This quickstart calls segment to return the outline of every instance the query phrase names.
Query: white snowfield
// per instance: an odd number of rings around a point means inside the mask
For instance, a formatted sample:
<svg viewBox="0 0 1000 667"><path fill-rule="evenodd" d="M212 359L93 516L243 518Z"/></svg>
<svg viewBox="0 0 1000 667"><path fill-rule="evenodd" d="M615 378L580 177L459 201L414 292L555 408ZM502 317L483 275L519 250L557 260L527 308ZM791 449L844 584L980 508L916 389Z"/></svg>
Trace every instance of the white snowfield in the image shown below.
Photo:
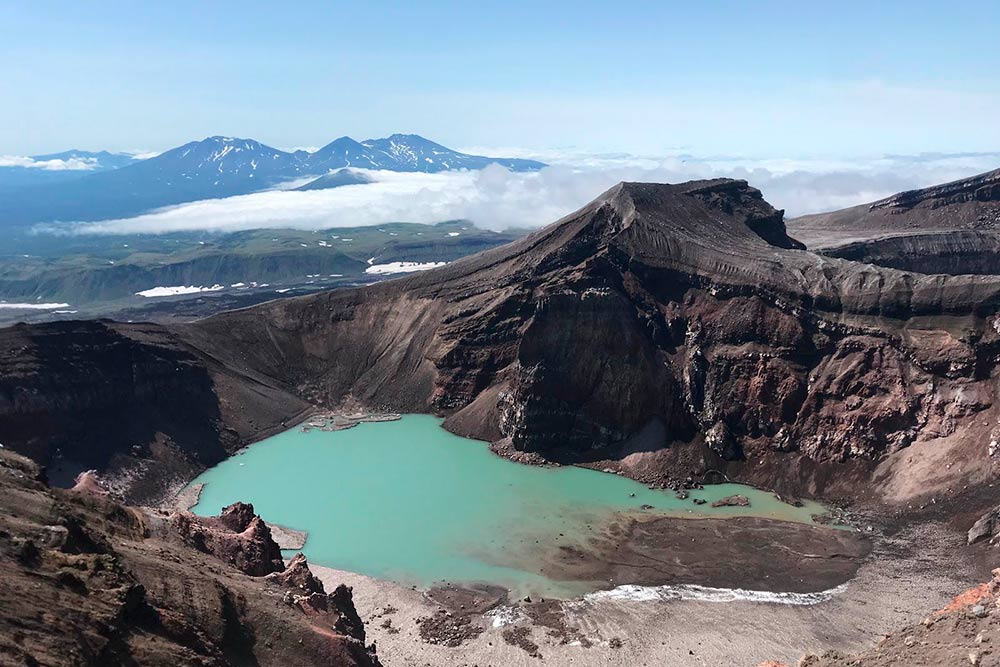
<svg viewBox="0 0 1000 667"><path fill-rule="evenodd" d="M168 287L160 286L134 293L139 296L150 298L171 296L204 292L212 292L224 289L224 285L215 284L210 287L198 286L170 286Z"/></svg>
<svg viewBox="0 0 1000 667"><path fill-rule="evenodd" d="M63 303L14 303L0 302L0 309L13 309L36 310L52 310L57 309L66 308L71 304Z"/></svg>
<svg viewBox="0 0 1000 667"><path fill-rule="evenodd" d="M446 265L448 262L429 262L423 263L402 261L404 262L393 262L368 266L365 271L366 274L370 274L381 275L422 271L431 269Z"/></svg>

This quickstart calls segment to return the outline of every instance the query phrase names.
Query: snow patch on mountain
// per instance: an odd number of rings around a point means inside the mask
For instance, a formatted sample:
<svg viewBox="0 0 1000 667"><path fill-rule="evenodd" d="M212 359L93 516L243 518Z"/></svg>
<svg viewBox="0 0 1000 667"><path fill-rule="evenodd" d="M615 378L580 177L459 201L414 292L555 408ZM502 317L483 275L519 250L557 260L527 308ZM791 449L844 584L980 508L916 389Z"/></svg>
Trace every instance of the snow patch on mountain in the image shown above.
<svg viewBox="0 0 1000 667"><path fill-rule="evenodd" d="M366 268L365 273L375 275L384 275L424 271L446 265L448 262L427 262L423 263L415 262L400 261L383 264L371 265Z"/></svg>
<svg viewBox="0 0 1000 667"><path fill-rule="evenodd" d="M141 291L134 293L138 296L149 298L165 297L203 292L210 292L219 291L224 289L223 285L216 284L209 287L201 286L160 286Z"/></svg>

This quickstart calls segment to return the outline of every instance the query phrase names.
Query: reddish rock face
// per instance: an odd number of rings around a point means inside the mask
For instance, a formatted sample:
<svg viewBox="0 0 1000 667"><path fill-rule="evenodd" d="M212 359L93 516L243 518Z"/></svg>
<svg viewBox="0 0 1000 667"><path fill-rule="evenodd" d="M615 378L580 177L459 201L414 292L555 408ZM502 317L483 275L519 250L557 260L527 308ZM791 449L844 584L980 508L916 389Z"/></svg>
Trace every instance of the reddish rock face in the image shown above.
<svg viewBox="0 0 1000 667"><path fill-rule="evenodd" d="M87 493L93 495L103 496L109 494L102 485L96 470L89 470L77 475L74 485L71 490L76 492Z"/></svg>
<svg viewBox="0 0 1000 667"><path fill-rule="evenodd" d="M260 517L254 514L253 506L245 503L236 503L225 508L219 517L205 518L186 512L178 513L170 520L174 529L186 543L199 550L213 555L246 574L253 576L263 576L285 570L279 545L273 540L270 530Z"/></svg>
<svg viewBox="0 0 1000 667"><path fill-rule="evenodd" d="M254 511L253 505L248 503L238 502L224 508L219 516L219 522L233 532L241 533L246 530L257 516Z"/></svg>
<svg viewBox="0 0 1000 667"><path fill-rule="evenodd" d="M308 594L318 593L325 594L324 586L320 580L314 576L308 566L306 558L302 553L297 553L288 563L286 567L282 572L278 572L267 575L267 580L276 583L284 588L297 589Z"/></svg>

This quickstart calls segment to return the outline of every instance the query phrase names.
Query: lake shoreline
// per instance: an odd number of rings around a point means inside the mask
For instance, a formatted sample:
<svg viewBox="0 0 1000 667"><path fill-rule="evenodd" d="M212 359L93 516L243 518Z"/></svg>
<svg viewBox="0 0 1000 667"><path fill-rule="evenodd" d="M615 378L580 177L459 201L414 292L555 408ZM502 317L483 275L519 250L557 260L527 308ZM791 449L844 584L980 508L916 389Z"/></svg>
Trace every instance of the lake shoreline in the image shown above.
<svg viewBox="0 0 1000 667"><path fill-rule="evenodd" d="M806 652L855 651L870 647L882 634L917 621L948 602L955 591L969 586L980 576L972 562L956 561L953 550L962 536L942 525L911 526L889 536L877 536L870 554L846 586L813 604L780 604L742 599L728 600L592 595L570 600L501 601L484 612L444 606L442 596L370 577L309 564L329 590L339 582L352 586L356 608L365 621L369 639L377 642L380 657L386 665L427 664L484 664L522 666L541 664L528 650L544 657L544 664L560 667L668 665L718 665L724 667L752 667L765 660L780 660L792 665ZM454 620L441 626L471 627L454 647L422 629L434 617ZM922 548L921 558L913 558L913 548Z"/></svg>
<svg viewBox="0 0 1000 667"><path fill-rule="evenodd" d="M699 552L729 553L724 536L701 550L689 548L709 525L713 535L740 527L740 523L700 522L696 519L747 516L768 519L756 524L756 535L776 535L776 541L801 542L816 551L823 530L804 530L825 507L811 502L788 504L771 494L740 485L718 485L677 493L586 468L522 466L493 454L485 443L466 439L440 428L440 420L431 416L358 413L340 421L314 415L304 426L287 431L205 471L182 495L180 504L211 515L235 501L250 502L270 525L295 527L294 539L280 539L284 548L300 548L308 532L308 555L318 562L427 588L442 580L491 583L506 588L516 596L569 597L622 583L648 585L683 583L729 586L710 557L705 563ZM833 581L812 582L819 560L804 563L803 593L837 585L851 573L841 568ZM659 520L664 544L650 545L649 529L640 534L635 527L649 525ZM685 554L684 568L658 566L680 548ZM849 531L830 531L837 539L848 540ZM767 584L762 581L737 581L734 585ZM394 546L402 540L409 545L405 553ZM337 470L335 482L326 473ZM669 537L682 536L683 544Z"/></svg>
<svg viewBox="0 0 1000 667"><path fill-rule="evenodd" d="M836 588L852 579L872 549L871 540L859 532L757 517L638 517L624 515L581 548L565 546L538 554L544 576L555 580L601 582L600 591L621 586L658 587L673 585L694 585L723 589L783 593L812 594Z"/></svg>

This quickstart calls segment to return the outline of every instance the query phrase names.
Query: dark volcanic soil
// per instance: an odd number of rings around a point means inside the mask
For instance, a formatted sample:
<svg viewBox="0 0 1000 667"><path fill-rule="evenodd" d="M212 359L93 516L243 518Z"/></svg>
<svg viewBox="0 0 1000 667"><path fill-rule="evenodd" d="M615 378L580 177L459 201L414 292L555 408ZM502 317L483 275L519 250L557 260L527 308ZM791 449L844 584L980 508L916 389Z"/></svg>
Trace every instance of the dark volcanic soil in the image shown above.
<svg viewBox="0 0 1000 667"><path fill-rule="evenodd" d="M605 588L628 584L649 586L691 584L723 588L804 593L828 590L848 581L856 572L871 549L871 542L857 531L804 525L752 517L724 519L625 518L584 548L561 547L553 554L543 554L545 575L554 579L605 582Z"/></svg>

